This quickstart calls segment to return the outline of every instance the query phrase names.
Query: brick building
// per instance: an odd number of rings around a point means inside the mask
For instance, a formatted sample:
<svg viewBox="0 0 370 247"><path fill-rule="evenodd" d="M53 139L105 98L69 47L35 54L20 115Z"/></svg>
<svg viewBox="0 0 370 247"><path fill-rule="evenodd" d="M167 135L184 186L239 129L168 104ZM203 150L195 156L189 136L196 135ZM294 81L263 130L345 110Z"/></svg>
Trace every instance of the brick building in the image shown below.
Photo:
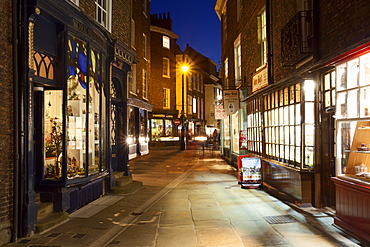
<svg viewBox="0 0 370 247"><path fill-rule="evenodd" d="M176 107L176 71L178 67L175 54L182 53L176 42L178 37L178 35L172 31L172 20L169 13L165 13L161 14L151 14L151 27L150 25L151 41L150 45L151 49L151 71L150 75L151 81L149 93L150 95L150 102L153 106L153 110L150 119L151 126L150 129L150 136L153 146L164 137L179 137L177 126L174 124L174 120L179 116ZM177 138L171 138L169 143L178 142Z"/></svg>
<svg viewBox="0 0 370 247"><path fill-rule="evenodd" d="M363 239L370 240L370 232L369 215L362 213L367 209L366 204L369 199L368 182L364 176L370 165L367 161L367 131L369 123L368 101L370 36L369 4L365 0L355 1L268 1L250 1L247 6L243 0L216 0L215 9L222 23L222 78L224 88L239 89L241 109L224 121L222 151L225 157L235 164L238 156L247 153L261 158L263 181L266 190L273 194L301 205L312 205L316 207L330 206L336 209L335 223ZM246 131L249 137L246 151L238 149L238 138L231 138L231 133L239 133L240 130Z"/></svg>

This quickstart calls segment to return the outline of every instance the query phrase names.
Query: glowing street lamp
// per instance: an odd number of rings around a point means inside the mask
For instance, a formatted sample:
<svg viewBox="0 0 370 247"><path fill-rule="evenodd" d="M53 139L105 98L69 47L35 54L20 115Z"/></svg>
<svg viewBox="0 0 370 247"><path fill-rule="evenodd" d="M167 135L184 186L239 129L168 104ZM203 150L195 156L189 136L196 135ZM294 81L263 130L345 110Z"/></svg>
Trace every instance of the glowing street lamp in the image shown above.
<svg viewBox="0 0 370 247"><path fill-rule="evenodd" d="M180 119L181 121L181 127L180 146L180 150L185 150L185 113L184 105L185 101L184 98L185 96L184 91L185 85L186 75L189 70L189 66L185 64L181 66L182 76L182 107Z"/></svg>

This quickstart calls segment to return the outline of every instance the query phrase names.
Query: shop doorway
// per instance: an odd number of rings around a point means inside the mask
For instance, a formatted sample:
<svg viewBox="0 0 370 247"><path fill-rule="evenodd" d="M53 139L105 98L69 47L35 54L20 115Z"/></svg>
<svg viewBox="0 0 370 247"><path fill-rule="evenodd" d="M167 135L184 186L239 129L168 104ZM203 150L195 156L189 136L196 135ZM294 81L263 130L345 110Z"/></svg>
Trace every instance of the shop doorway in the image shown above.
<svg viewBox="0 0 370 247"><path fill-rule="evenodd" d="M334 206L336 202L335 197L335 186L331 178L335 176L335 152L334 148L335 144L335 123L334 119L335 109L335 71L331 71L323 75L323 89L324 93L323 102L324 107L321 112L322 122L321 144L322 146L322 161L321 180L320 178L321 186L321 205L329 207Z"/></svg>
<svg viewBox="0 0 370 247"><path fill-rule="evenodd" d="M334 145L334 120L332 112L324 112L322 115L322 166L321 189L322 193L321 196L321 200L322 206L329 206L327 207L335 206L335 186L331 178L335 176L335 168Z"/></svg>

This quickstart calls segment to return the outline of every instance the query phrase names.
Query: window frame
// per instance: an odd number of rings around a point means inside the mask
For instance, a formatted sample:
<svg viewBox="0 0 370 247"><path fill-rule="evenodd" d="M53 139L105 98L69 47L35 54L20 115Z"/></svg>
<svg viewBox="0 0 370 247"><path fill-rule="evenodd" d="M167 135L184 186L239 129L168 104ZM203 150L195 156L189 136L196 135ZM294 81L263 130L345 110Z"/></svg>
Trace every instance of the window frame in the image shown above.
<svg viewBox="0 0 370 247"><path fill-rule="evenodd" d="M112 0L105 0L105 6L102 6L97 2L102 0L95 0L95 12L96 12L95 16L95 20L106 29L110 32L111 32L112 20ZM99 14L100 12L102 18L105 14L106 16L106 23L102 22L104 21L99 21Z"/></svg>
<svg viewBox="0 0 370 247"><path fill-rule="evenodd" d="M163 57L163 67L162 76L166 78L170 78L170 59L166 57ZM167 64L166 68L165 65L166 64ZM166 60L166 63L165 62Z"/></svg>
<svg viewBox="0 0 370 247"><path fill-rule="evenodd" d="M168 88L163 88L163 109L170 109L170 89Z"/></svg>
<svg viewBox="0 0 370 247"><path fill-rule="evenodd" d="M162 47L169 49L170 49L171 46L170 41L170 37L163 35L162 38Z"/></svg>
<svg viewBox="0 0 370 247"><path fill-rule="evenodd" d="M143 86L142 92L143 98L147 99L148 97L148 74L146 70L144 69L142 69L142 88Z"/></svg>
<svg viewBox="0 0 370 247"><path fill-rule="evenodd" d="M259 61L259 65L262 66L266 64L267 64L267 32L266 13L266 9L263 9L259 15L257 17L257 22L258 28L257 26L258 34L258 43Z"/></svg>
<svg viewBox="0 0 370 247"><path fill-rule="evenodd" d="M242 60L241 62L242 57L241 46L241 36L240 33L238 37L234 42L234 55L235 73L235 86L239 86L241 84L241 80L242 76L241 74L242 68L241 70L242 64Z"/></svg>

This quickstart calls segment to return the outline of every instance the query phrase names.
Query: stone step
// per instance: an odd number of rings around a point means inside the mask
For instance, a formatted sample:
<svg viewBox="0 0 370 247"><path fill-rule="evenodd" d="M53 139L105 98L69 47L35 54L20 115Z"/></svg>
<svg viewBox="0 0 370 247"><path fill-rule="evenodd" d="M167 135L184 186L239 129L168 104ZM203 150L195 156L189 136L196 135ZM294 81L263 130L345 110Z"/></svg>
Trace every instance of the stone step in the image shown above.
<svg viewBox="0 0 370 247"><path fill-rule="evenodd" d="M70 215L66 212L55 212L50 214L49 214L40 219L38 219L38 221L35 227L35 231L36 233L40 233L68 219L68 215Z"/></svg>
<svg viewBox="0 0 370 247"><path fill-rule="evenodd" d="M41 219L46 216L53 213L54 209L53 211L53 203L43 203L39 202L38 205L37 219Z"/></svg>
<svg viewBox="0 0 370 247"><path fill-rule="evenodd" d="M116 178L116 187L124 187L132 183L133 181L131 176L124 176L122 177Z"/></svg>
<svg viewBox="0 0 370 247"><path fill-rule="evenodd" d="M131 183L125 186L121 187L116 187L111 190L111 194L118 195L124 195L131 194L139 190L143 187L143 183L140 181L132 181Z"/></svg>

